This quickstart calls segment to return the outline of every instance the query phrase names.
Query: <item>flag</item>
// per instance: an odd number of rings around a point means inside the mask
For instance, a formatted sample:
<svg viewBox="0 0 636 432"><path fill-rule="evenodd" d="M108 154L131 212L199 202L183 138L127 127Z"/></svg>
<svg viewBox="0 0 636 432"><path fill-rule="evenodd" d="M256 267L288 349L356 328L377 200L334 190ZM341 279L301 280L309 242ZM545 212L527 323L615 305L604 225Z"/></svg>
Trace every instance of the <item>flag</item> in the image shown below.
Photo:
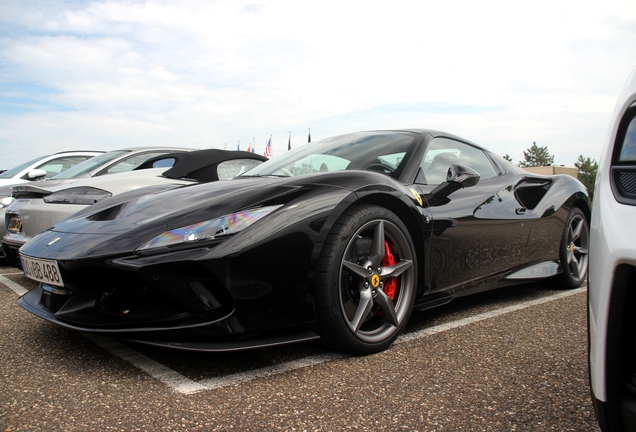
<svg viewBox="0 0 636 432"><path fill-rule="evenodd" d="M311 139L310 128L307 129L309 130L308 137L308 143L312 142L311 141Z"/></svg>
<svg viewBox="0 0 636 432"><path fill-rule="evenodd" d="M237 147L237 151L241 150L240 149L240 141L238 141Z"/></svg>
<svg viewBox="0 0 636 432"><path fill-rule="evenodd" d="M271 158L272 154L271 143L271 136L265 148L264 156L268 158Z"/></svg>
<svg viewBox="0 0 636 432"><path fill-rule="evenodd" d="M291 150L291 132L289 133L288 146L288 151Z"/></svg>
<svg viewBox="0 0 636 432"><path fill-rule="evenodd" d="M255 153L255 148L254 146L251 150L252 153Z"/></svg>
<svg viewBox="0 0 636 432"><path fill-rule="evenodd" d="M250 147L252 146L248 146L247 151L248 152L253 152L252 148Z"/></svg>

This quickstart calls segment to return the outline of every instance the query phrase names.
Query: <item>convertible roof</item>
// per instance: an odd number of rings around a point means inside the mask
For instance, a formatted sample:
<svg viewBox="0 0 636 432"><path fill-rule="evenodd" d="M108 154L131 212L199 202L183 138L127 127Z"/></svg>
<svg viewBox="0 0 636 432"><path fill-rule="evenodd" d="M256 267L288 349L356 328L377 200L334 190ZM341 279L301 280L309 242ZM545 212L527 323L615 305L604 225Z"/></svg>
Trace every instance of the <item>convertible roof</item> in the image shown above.
<svg viewBox="0 0 636 432"><path fill-rule="evenodd" d="M239 159L248 159L257 160L263 162L269 159L265 157L254 153L243 151L231 151L216 149L207 149L195 151L172 153L156 157L147 161L135 169L143 169L153 167L153 163L163 159L168 159L172 158L176 159L174 165L162 174L165 177L173 179L188 179L203 182L215 181L218 180L218 175L217 168L220 163L230 160Z"/></svg>

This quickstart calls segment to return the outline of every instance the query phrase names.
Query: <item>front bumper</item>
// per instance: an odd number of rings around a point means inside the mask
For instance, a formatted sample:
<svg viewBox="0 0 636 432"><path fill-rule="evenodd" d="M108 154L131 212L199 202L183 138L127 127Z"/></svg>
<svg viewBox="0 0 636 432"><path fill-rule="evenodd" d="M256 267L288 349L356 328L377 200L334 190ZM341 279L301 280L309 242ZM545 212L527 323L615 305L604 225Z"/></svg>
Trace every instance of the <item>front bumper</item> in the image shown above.
<svg viewBox="0 0 636 432"><path fill-rule="evenodd" d="M28 311L57 324L70 329L98 333L108 333L112 336L125 340L141 344L188 351L219 352L227 352L240 351L293 344L311 341L320 339L319 335L304 327L294 328L249 335L237 338L219 330L219 326L215 327L209 323L204 326L196 326L192 328L185 326L165 329L153 328L138 328L133 331L129 329L88 329L84 326L77 326L58 318L52 309L61 308L65 305L70 306L55 296L60 294L51 294L41 286L32 290L19 299L19 304Z"/></svg>
<svg viewBox="0 0 636 432"><path fill-rule="evenodd" d="M2 247L1 249L3 252L9 265L17 268L22 269L21 263L19 257L19 251L20 247L26 243L26 241L17 241L13 239L11 234L8 234L2 241Z"/></svg>
<svg viewBox="0 0 636 432"><path fill-rule="evenodd" d="M603 431L636 430L636 353L636 316L633 312L636 308L636 249L633 244L636 233L636 227L630 223L636 213L636 207L618 204L605 181L596 190L594 212L592 220L589 260L590 264L588 291L590 384L597 417Z"/></svg>

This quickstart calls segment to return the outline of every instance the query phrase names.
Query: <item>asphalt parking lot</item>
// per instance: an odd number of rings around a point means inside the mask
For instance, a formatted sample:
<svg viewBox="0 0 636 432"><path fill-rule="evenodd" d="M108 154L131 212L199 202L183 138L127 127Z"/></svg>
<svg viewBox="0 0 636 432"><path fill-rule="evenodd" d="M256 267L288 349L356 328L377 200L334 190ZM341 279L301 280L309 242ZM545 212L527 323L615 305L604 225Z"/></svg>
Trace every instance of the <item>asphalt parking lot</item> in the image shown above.
<svg viewBox="0 0 636 432"><path fill-rule="evenodd" d="M413 313L406 333L386 352L365 357L351 357L327 350L319 342L239 353L194 353L147 347L65 330L29 314L17 305L18 296L33 285L16 270L0 263L0 306L3 318L0 324L0 430L59 430L70 431L103 430L127 431L142 430L171 431L178 430L329 431L352 430L429 431L521 430L598 431L590 398L587 374L586 288L567 292L549 284L520 286L459 299L434 310Z"/></svg>

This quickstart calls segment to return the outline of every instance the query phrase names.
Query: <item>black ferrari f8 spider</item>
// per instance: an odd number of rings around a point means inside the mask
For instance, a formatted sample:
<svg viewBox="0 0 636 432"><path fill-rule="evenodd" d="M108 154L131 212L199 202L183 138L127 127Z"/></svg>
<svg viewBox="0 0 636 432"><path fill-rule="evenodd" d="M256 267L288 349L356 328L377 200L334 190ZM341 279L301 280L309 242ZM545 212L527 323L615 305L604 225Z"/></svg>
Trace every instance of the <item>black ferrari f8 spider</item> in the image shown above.
<svg viewBox="0 0 636 432"><path fill-rule="evenodd" d="M19 250L25 274L41 283L19 300L21 306L40 317L72 329L104 333L139 342L191 350L228 351L319 339L336 349L363 355L386 349L403 330L413 309L424 310L472 293L550 277L559 277L564 287L578 287L587 277L590 202L585 187L573 177L564 175L544 176L531 174L468 141L446 133L428 130L354 132L305 145L267 162L232 180L192 186L165 185L131 191L96 203L32 239Z"/></svg>

